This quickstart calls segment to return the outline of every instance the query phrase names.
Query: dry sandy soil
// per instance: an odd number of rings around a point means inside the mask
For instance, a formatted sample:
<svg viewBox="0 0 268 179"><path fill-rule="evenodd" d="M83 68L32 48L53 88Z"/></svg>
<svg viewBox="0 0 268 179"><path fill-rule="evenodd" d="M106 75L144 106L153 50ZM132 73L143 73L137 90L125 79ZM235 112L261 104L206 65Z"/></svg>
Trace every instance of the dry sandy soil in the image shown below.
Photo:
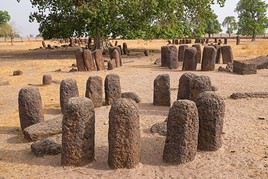
<svg viewBox="0 0 268 179"><path fill-rule="evenodd" d="M27 50L38 47L42 43L30 43L16 44L12 47L1 43L0 48L0 80L6 80L10 81L10 86L0 86L0 178L131 178L232 178L268 178L268 99L255 99L233 100L227 98L234 92L268 92L268 70L260 70L257 75L242 76L218 72L194 72L197 74L208 75L214 84L219 89L217 93L224 97L226 104L226 113L223 138L223 146L218 152L198 152L195 160L184 165L174 166L165 165L162 160L162 155L165 137L150 133L150 127L155 123L164 121L168 112L168 108L162 107L156 107L152 106L153 86L153 79L160 74L169 74L171 78L172 100L176 99L179 77L184 73L180 70L169 70L153 64L154 60L161 55L152 53L148 58L141 55L128 57L124 66L113 71L68 73L70 67L75 61L74 56L66 54L59 56L46 54L49 52L31 51ZM135 91L142 99L140 106L140 119L142 142L142 148L141 163L137 168L129 170L110 170L107 164L108 141L107 140L109 107L107 106L96 109L96 161L84 167L60 167L60 155L37 158L30 152L30 144L24 140L19 127L18 106L17 102L18 92L21 88L30 84L39 88L41 93L44 106L46 120L60 113L59 100L59 84L53 84L49 86L41 86L42 75L50 73L56 81L68 78L76 79L79 85L80 95L84 95L87 77L94 75L105 76L110 73L120 74L122 91ZM268 42L261 40L253 43L244 42L238 47L233 45L234 52L236 59L268 54ZM130 41L128 47L137 48L148 48L159 49L166 41ZM25 74L16 77L12 76L12 71L21 69ZM53 72L58 69L62 69L62 72ZM258 120L262 116L266 120Z"/></svg>

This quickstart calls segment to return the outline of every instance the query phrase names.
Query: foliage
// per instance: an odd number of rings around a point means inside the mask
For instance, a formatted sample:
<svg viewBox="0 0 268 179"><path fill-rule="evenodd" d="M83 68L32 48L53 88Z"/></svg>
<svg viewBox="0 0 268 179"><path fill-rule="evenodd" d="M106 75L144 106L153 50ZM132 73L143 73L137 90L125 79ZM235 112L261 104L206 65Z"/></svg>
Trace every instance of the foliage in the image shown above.
<svg viewBox="0 0 268 179"><path fill-rule="evenodd" d="M205 32L210 35L209 36L210 38L211 34L213 34L218 33L222 31L221 26L221 25L218 20L217 18L219 17L214 13L212 13L206 20L206 25Z"/></svg>
<svg viewBox="0 0 268 179"><path fill-rule="evenodd" d="M10 21L10 16L7 11L1 11L0 9L0 25L3 24L4 24Z"/></svg>
<svg viewBox="0 0 268 179"><path fill-rule="evenodd" d="M225 16L224 22L223 20L222 26L227 27L227 31L226 31L229 35L230 37L232 33L236 30L237 30L237 24L236 20L234 16L227 16L226 18Z"/></svg>

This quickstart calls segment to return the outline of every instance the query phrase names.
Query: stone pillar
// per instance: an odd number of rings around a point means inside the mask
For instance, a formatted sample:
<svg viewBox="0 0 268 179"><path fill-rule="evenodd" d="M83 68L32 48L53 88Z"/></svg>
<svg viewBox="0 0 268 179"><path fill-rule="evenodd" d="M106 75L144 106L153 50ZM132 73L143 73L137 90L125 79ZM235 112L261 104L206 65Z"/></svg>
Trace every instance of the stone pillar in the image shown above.
<svg viewBox="0 0 268 179"><path fill-rule="evenodd" d="M224 44L227 45L228 43L228 39L226 38L224 38Z"/></svg>
<svg viewBox="0 0 268 179"><path fill-rule="evenodd" d="M185 100L180 100L175 102L169 112L167 124L167 135L163 154L163 158L164 162L172 164L181 164L192 161L194 160L197 152L199 123L197 107L193 101Z"/></svg>
<svg viewBox="0 0 268 179"><path fill-rule="evenodd" d="M225 111L225 104L223 99L215 93L213 92L204 92L199 95L199 96L196 101L197 109L198 107L199 117L199 126L198 149L206 151L214 151L219 149L222 145L222 137L223 123Z"/></svg>
<svg viewBox="0 0 268 179"><path fill-rule="evenodd" d="M190 89L191 95L191 100L194 101L196 100L200 93L201 94L203 92L208 91L212 91L212 87L210 78L207 76L195 76L192 80L191 87L191 91Z"/></svg>
<svg viewBox="0 0 268 179"><path fill-rule="evenodd" d="M205 48L204 46L203 55L201 69L203 71L214 71L215 69L216 54L216 49L214 47L210 46L206 46Z"/></svg>
<svg viewBox="0 0 268 179"><path fill-rule="evenodd" d="M128 55L128 48L127 43L124 42L123 45L123 53L124 55Z"/></svg>
<svg viewBox="0 0 268 179"><path fill-rule="evenodd" d="M50 85L52 82L52 76L50 75L43 75L42 84L45 85Z"/></svg>
<svg viewBox="0 0 268 179"><path fill-rule="evenodd" d="M188 48L188 45L181 45L179 46L178 55L178 60L179 62L183 62L184 60L184 53L186 48Z"/></svg>
<svg viewBox="0 0 268 179"><path fill-rule="evenodd" d="M157 77L154 81L154 93L153 104L156 106L169 106L171 105L171 101L170 94L171 96L170 87L170 78L168 74L164 74L166 75L161 75L157 76Z"/></svg>
<svg viewBox="0 0 268 179"><path fill-rule="evenodd" d="M23 88L19 91L19 95L18 99L19 109L20 125L22 130L34 124L44 121L44 115L43 111L42 102L41 96L38 88L26 87L28 88Z"/></svg>
<svg viewBox="0 0 268 179"><path fill-rule="evenodd" d="M121 92L120 77L118 75L112 74L110 74L106 76L105 83L105 101L107 105L110 105L115 101L121 97Z"/></svg>
<svg viewBox="0 0 268 179"><path fill-rule="evenodd" d="M82 166L87 164L93 161L95 153L94 151L95 141L95 117L94 106L91 100L87 98L83 97L76 97L70 99L66 107L66 112L64 115L62 123L62 149L61 162L63 166Z"/></svg>
<svg viewBox="0 0 268 179"><path fill-rule="evenodd" d="M240 36L237 36L236 39L236 45L240 45Z"/></svg>
<svg viewBox="0 0 268 179"><path fill-rule="evenodd" d="M215 62L216 64L220 64L221 58L221 46L219 45L214 45L214 47L216 50L216 58Z"/></svg>
<svg viewBox="0 0 268 179"><path fill-rule="evenodd" d="M98 76L93 76L88 78L86 86L86 90L85 97L86 97L92 100L93 103L95 108L100 107L102 106L103 94L103 87L102 78Z"/></svg>
<svg viewBox="0 0 268 179"><path fill-rule="evenodd" d="M108 136L109 146L108 163L110 168L114 169L123 168L127 168L129 169L134 167L139 164L140 160L140 151L141 149L140 134L139 113L138 108L135 102L129 99L120 98L112 106L109 115L109 127Z"/></svg>
<svg viewBox="0 0 268 179"><path fill-rule="evenodd" d="M233 61L233 57L234 59L232 50L231 46L223 46L221 47L223 62L225 64L232 63Z"/></svg>
<svg viewBox="0 0 268 179"><path fill-rule="evenodd" d="M186 99L190 100L191 98L191 87L193 78L197 76L198 75L196 75L192 73L188 72L189 73L184 73L181 77L179 81L179 85L178 90L177 100L181 100Z"/></svg>
<svg viewBox="0 0 268 179"><path fill-rule="evenodd" d="M169 67L171 69L177 69L179 65L177 61L177 54L178 56L177 51L177 47L173 45L167 45L169 46L165 46L161 47L161 66L164 67Z"/></svg>
<svg viewBox="0 0 268 179"><path fill-rule="evenodd" d="M197 65L196 56L197 52L196 48L192 48L194 47L190 48L186 48L184 54L183 69L181 70L186 71L196 71Z"/></svg>
<svg viewBox="0 0 268 179"><path fill-rule="evenodd" d="M79 48L81 49L76 50L75 54L76 58L76 62L78 70L79 71L86 71L85 65L84 64L83 53L83 49Z"/></svg>
<svg viewBox="0 0 268 179"><path fill-rule="evenodd" d="M94 54L95 58L95 62L97 67L98 72L99 71L105 70L104 59L103 60L102 50L101 49L97 49L95 52L95 56Z"/></svg>
<svg viewBox="0 0 268 179"><path fill-rule="evenodd" d="M120 63L120 55L118 50L116 49L114 49L111 55L111 60L114 60L115 61L115 65L116 67L120 67L121 66Z"/></svg>
<svg viewBox="0 0 268 179"><path fill-rule="evenodd" d="M88 71L95 71L97 70L96 65L91 52L89 49L85 49L83 52L83 56L85 67L87 70Z"/></svg>
<svg viewBox="0 0 268 179"><path fill-rule="evenodd" d="M64 115L65 109L65 108L70 98L74 97L78 97L79 95L78 87L77 84L76 80L70 79L65 79L67 80L63 80L60 85L60 100L61 110Z"/></svg>
<svg viewBox="0 0 268 179"><path fill-rule="evenodd" d="M202 55L201 45L199 44L195 44L191 46L195 48L196 48L197 51L196 56L196 61L197 63L201 63Z"/></svg>

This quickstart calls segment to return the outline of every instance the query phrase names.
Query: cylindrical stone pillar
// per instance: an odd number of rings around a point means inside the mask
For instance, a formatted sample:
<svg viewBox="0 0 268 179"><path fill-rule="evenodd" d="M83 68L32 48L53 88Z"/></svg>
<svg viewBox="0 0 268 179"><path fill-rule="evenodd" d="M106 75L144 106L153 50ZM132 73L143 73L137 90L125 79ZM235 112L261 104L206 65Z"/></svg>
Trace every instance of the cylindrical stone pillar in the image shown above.
<svg viewBox="0 0 268 179"><path fill-rule="evenodd" d="M101 107L102 106L103 94L103 87L102 78L98 76L91 76L93 77L89 77L89 79L87 81L85 97L86 97L92 100L93 103L95 108L97 107Z"/></svg>
<svg viewBox="0 0 268 179"><path fill-rule="evenodd" d="M186 48L188 48L188 45L181 45L179 46L178 55L178 60L179 62L183 62L184 60L184 53Z"/></svg>
<svg viewBox="0 0 268 179"><path fill-rule="evenodd" d="M231 46L222 46L221 49L223 61L224 64L233 63L233 54Z"/></svg>
<svg viewBox="0 0 268 179"><path fill-rule="evenodd" d="M161 75L157 76L157 77L154 81L154 89L153 100L153 104L156 106L170 106L171 104L171 99L170 94L171 96L170 87L170 78L168 74L164 74L166 75Z"/></svg>
<svg viewBox="0 0 268 179"><path fill-rule="evenodd" d="M79 48L81 49L76 50L75 54L76 58L76 62L78 70L79 71L86 71L86 70L83 57L83 49Z"/></svg>
<svg viewBox="0 0 268 179"><path fill-rule="evenodd" d="M118 75L114 74L110 74L106 76L105 81L105 101L107 105L111 105L113 102L120 98L121 98L121 92L120 77Z"/></svg>
<svg viewBox="0 0 268 179"><path fill-rule="evenodd" d="M169 45L167 46L163 46L161 49L161 66L163 67L167 67L171 69L177 69L179 65L177 60L178 56L177 47L173 45Z"/></svg>
<svg viewBox="0 0 268 179"><path fill-rule="evenodd" d="M210 78L207 76L197 76L193 77L193 78L191 82L191 91L190 89L191 95L191 100L194 101L196 100L200 93L201 94L203 92L208 91L212 91L212 87Z"/></svg>
<svg viewBox="0 0 268 179"><path fill-rule="evenodd" d="M216 54L216 49L212 46L206 46L205 48L204 46L203 55L201 69L203 71L214 71L215 69Z"/></svg>
<svg viewBox="0 0 268 179"><path fill-rule="evenodd" d="M196 48L197 51L196 56L196 61L197 63L201 63L202 55L201 45L199 44L195 44L191 46L195 48Z"/></svg>
<svg viewBox="0 0 268 179"><path fill-rule="evenodd" d="M191 98L191 86L193 78L197 76L198 75L196 75L192 73L188 72L188 73L183 74L180 79L179 82L178 92L177 99L178 100L188 99L189 101Z"/></svg>
<svg viewBox="0 0 268 179"><path fill-rule="evenodd" d="M47 75L43 75L43 77L42 81L43 85L50 85L52 82L52 76L48 74Z"/></svg>
<svg viewBox="0 0 268 179"><path fill-rule="evenodd" d="M197 52L196 48L192 48L194 47L190 48L186 48L184 54L183 69L181 70L186 71L196 71L197 65L196 56Z"/></svg>

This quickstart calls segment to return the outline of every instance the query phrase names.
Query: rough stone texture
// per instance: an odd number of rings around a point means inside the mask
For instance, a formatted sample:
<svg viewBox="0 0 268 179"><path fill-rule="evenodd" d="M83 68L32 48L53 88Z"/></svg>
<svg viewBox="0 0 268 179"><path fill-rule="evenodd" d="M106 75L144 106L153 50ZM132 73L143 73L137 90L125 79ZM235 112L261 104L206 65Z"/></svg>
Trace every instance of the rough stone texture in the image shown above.
<svg viewBox="0 0 268 179"><path fill-rule="evenodd" d="M42 47L45 48L46 48L46 44L45 41L42 41Z"/></svg>
<svg viewBox="0 0 268 179"><path fill-rule="evenodd" d="M93 103L95 108L97 107L101 107L102 106L103 96L103 81L101 77L97 76L91 76L93 77L89 77L87 81L85 97L86 97L92 100Z"/></svg>
<svg viewBox="0 0 268 179"><path fill-rule="evenodd" d="M193 78L197 76L198 75L196 75L192 73L186 73L182 75L179 81L179 85L178 89L177 100L187 99L191 99L191 87Z"/></svg>
<svg viewBox="0 0 268 179"><path fill-rule="evenodd" d="M149 50L145 49L147 50L144 50L144 54L145 56L149 56Z"/></svg>
<svg viewBox="0 0 268 179"><path fill-rule="evenodd" d="M95 55L95 61L97 68L98 72L99 71L105 70L104 59L103 60L102 50L98 49L95 51L94 57Z"/></svg>
<svg viewBox="0 0 268 179"><path fill-rule="evenodd" d="M232 99L238 99L253 98L268 98L268 92L251 92L247 93L234 93L229 97Z"/></svg>
<svg viewBox="0 0 268 179"><path fill-rule="evenodd" d="M43 111L42 102L41 96L38 88L26 87L28 88L23 88L19 91L19 95L18 99L19 109L20 125L22 130L34 124L36 124L42 121L44 121L44 115Z"/></svg>
<svg viewBox="0 0 268 179"><path fill-rule="evenodd" d="M169 112L167 124L167 135L164 149L163 158L164 162L172 164L181 164L192 161L194 160L197 152L198 138L199 123L198 116L198 111L196 106L194 102L187 100L180 100L175 102Z"/></svg>
<svg viewBox="0 0 268 179"><path fill-rule="evenodd" d="M39 140L44 139L50 136L62 133L62 116L60 116L53 119L41 122L30 126L24 129L24 137L29 141L35 141Z"/></svg>
<svg viewBox="0 0 268 179"><path fill-rule="evenodd" d="M124 55L128 55L128 48L127 43L124 42L123 45L123 53Z"/></svg>
<svg viewBox="0 0 268 179"><path fill-rule="evenodd" d="M115 61L115 65L116 67L120 67L121 66L120 63L120 56L119 51L115 49L115 51L114 49L111 55L111 60L114 60Z"/></svg>
<svg viewBox="0 0 268 179"><path fill-rule="evenodd" d="M243 61L249 64L255 64L257 69L268 69L268 56L261 56L251 59Z"/></svg>
<svg viewBox="0 0 268 179"><path fill-rule="evenodd" d="M18 76L23 75L23 71L19 70L17 70L13 72L13 76Z"/></svg>
<svg viewBox="0 0 268 179"><path fill-rule="evenodd" d="M231 46L222 46L221 48L223 63L224 64L232 63L233 61L233 54Z"/></svg>
<svg viewBox="0 0 268 179"><path fill-rule="evenodd" d="M108 70L113 70L116 66L115 61L113 60L109 60L108 63Z"/></svg>
<svg viewBox="0 0 268 179"><path fill-rule="evenodd" d="M196 56L197 52L196 48L192 48L194 47L190 48L186 48L184 52L183 70L184 71L196 71L197 65Z"/></svg>
<svg viewBox="0 0 268 179"><path fill-rule="evenodd" d="M216 50L216 58L215 62L216 64L220 64L221 60L221 46L219 45L214 45L214 46Z"/></svg>
<svg viewBox="0 0 268 179"><path fill-rule="evenodd" d="M214 47L210 46L206 46L205 48L204 46L203 55L201 69L203 71L214 71L215 69L216 53L216 49Z"/></svg>
<svg viewBox="0 0 268 179"><path fill-rule="evenodd" d="M257 74L257 68L255 64L252 64L245 61L236 61L236 59L233 63L233 72L237 74L244 75Z"/></svg>
<svg viewBox="0 0 268 179"><path fill-rule="evenodd" d="M166 75L161 75L157 76L157 77L154 81L154 89L153 104L156 106L170 106L171 104L171 99L170 94L171 96L170 85L170 78L168 74L164 74Z"/></svg>
<svg viewBox="0 0 268 179"><path fill-rule="evenodd" d="M139 113L138 108L135 102L131 100L122 98L113 103L109 115L109 128L108 135L109 147L108 162L109 166L113 169L124 168L133 168L140 163L140 151L141 149L140 134Z"/></svg>
<svg viewBox="0 0 268 179"><path fill-rule="evenodd" d="M86 71L86 70L83 57L83 49L79 48L81 49L76 50L75 54L76 58L76 62L78 70L79 71Z"/></svg>
<svg viewBox="0 0 268 179"><path fill-rule="evenodd" d="M202 56L202 52L201 45L199 44L195 44L191 46L195 48L196 48L197 51L196 56L196 61L197 63L201 63Z"/></svg>
<svg viewBox="0 0 268 179"><path fill-rule="evenodd" d="M236 45L240 45L240 36L237 36L236 39Z"/></svg>
<svg viewBox="0 0 268 179"><path fill-rule="evenodd" d="M62 150L61 161L62 165L67 166L73 165L74 166L82 166L88 164L94 160L95 152L95 117L94 106L91 100L87 98L83 97L77 97L75 98L71 98L68 103L66 107L66 113L64 114L62 128Z"/></svg>
<svg viewBox="0 0 268 179"><path fill-rule="evenodd" d="M195 76L192 80L191 87L191 91L190 89L191 95L191 100L195 101L199 95L200 94L203 92L208 91L212 91L212 86L210 78L207 76Z"/></svg>
<svg viewBox="0 0 268 179"><path fill-rule="evenodd" d="M52 76L48 74L47 75L43 75L43 77L42 81L43 85L50 85L52 82Z"/></svg>
<svg viewBox="0 0 268 179"><path fill-rule="evenodd" d="M110 74L106 76L105 81L105 101L107 105L111 105L113 102L120 98L121 98L121 92L120 77L118 75L114 74Z"/></svg>
<svg viewBox="0 0 268 179"><path fill-rule="evenodd" d="M179 62L183 62L184 60L184 53L186 48L188 48L188 45L181 45L179 46L178 55L178 60Z"/></svg>
<svg viewBox="0 0 268 179"><path fill-rule="evenodd" d="M91 52L89 49L85 49L83 52L83 58L86 70L89 71L96 71L97 69L96 65Z"/></svg>
<svg viewBox="0 0 268 179"><path fill-rule="evenodd" d="M156 133L162 136L166 136L167 134L167 122L160 122L162 123L157 123L152 126L150 130L152 134L156 134Z"/></svg>
<svg viewBox="0 0 268 179"><path fill-rule="evenodd" d="M60 100L61 110L64 115L65 110L65 106L66 106L70 98L74 97L78 97L79 95L78 87L77 84L76 80L70 79L65 79L67 80L63 80L60 85Z"/></svg>
<svg viewBox="0 0 268 179"><path fill-rule="evenodd" d="M228 39L226 38L224 38L224 44L226 45L228 43Z"/></svg>
<svg viewBox="0 0 268 179"><path fill-rule="evenodd" d="M164 67L169 67L171 69L177 69L179 65L177 61L177 56L178 52L177 51L177 47L173 45L169 45L167 46L163 46L161 49L161 66Z"/></svg>
<svg viewBox="0 0 268 179"><path fill-rule="evenodd" d="M128 98L133 100L137 103L140 103L141 101L140 97L135 93L133 92L125 92L121 94L121 98Z"/></svg>
<svg viewBox="0 0 268 179"><path fill-rule="evenodd" d="M214 92L205 92L201 94L200 94L196 101L197 109L198 107L199 121L199 127L198 144L198 148L199 150L210 151L215 151L219 149L222 145L222 137L223 123L225 112L225 104L223 99Z"/></svg>

